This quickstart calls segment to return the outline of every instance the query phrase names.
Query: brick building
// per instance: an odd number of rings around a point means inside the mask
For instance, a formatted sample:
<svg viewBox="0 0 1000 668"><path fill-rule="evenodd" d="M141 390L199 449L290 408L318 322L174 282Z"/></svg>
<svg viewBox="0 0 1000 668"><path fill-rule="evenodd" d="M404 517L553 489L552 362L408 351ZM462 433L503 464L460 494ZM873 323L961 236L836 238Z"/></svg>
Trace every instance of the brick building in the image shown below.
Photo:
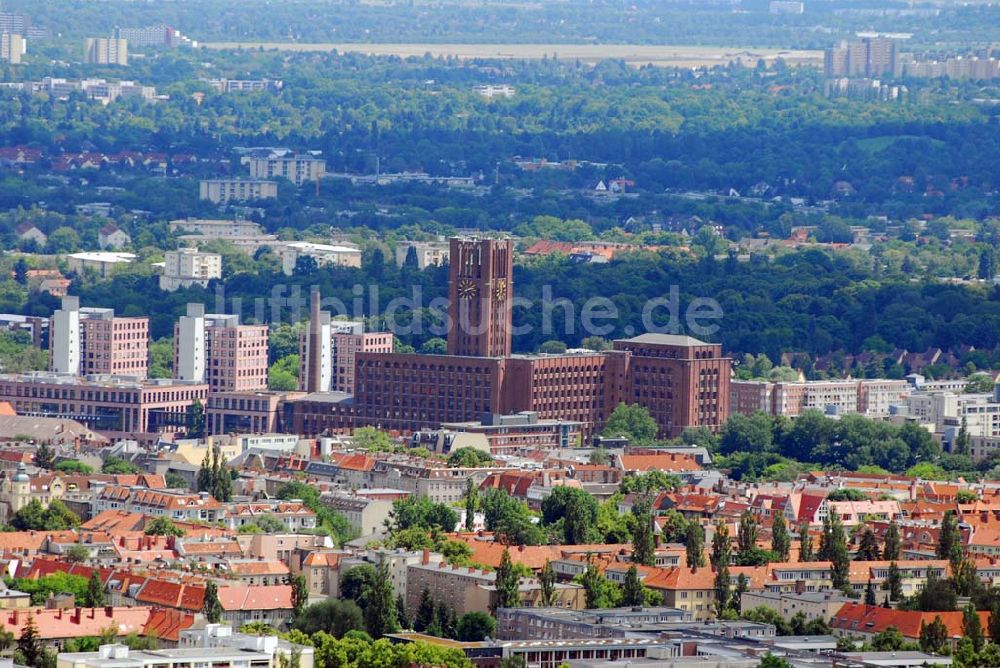
<svg viewBox="0 0 1000 668"><path fill-rule="evenodd" d="M524 411L535 412L540 420L568 420L581 423L585 435L597 431L619 403L637 403L647 408L658 423L662 437L677 437L686 427L703 426L718 430L729 414L731 360L722 354L721 346L681 335L649 334L615 342L612 351L525 355L511 355L511 245L508 241L452 239L449 318L448 355L356 352L353 393L330 393L308 387L312 392L293 406L293 429L304 434L344 430L367 425L405 432L436 428L443 423L479 421L485 414L507 415Z"/></svg>
<svg viewBox="0 0 1000 668"><path fill-rule="evenodd" d="M239 315L217 314L205 314L203 304L188 304L187 314L181 317L175 327L174 370L179 379L208 383L212 392L246 392L266 389L268 364L268 327L264 325L240 325Z"/></svg>
<svg viewBox="0 0 1000 668"><path fill-rule="evenodd" d="M50 369L55 372L77 375L89 375L93 374L127 376L143 379L147 377L148 357L149 320L144 317L116 317L113 309L103 308L80 308L78 297L63 297L61 308L54 312L49 324L50 340Z"/></svg>

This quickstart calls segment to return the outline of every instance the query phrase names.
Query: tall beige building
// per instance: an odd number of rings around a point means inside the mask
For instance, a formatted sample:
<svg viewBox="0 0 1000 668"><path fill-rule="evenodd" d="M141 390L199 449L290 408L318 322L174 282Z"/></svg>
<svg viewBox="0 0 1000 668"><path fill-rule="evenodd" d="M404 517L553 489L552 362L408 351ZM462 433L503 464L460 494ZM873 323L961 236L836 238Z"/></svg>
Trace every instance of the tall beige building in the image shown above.
<svg viewBox="0 0 1000 668"><path fill-rule="evenodd" d="M84 45L84 62L88 64L111 65L128 66L128 44L126 39L107 38L99 37L97 38L86 38Z"/></svg>
<svg viewBox="0 0 1000 668"><path fill-rule="evenodd" d="M21 35L8 32L4 32L0 34L0 61L5 61L11 64L20 64L22 56L26 53L26 39Z"/></svg>

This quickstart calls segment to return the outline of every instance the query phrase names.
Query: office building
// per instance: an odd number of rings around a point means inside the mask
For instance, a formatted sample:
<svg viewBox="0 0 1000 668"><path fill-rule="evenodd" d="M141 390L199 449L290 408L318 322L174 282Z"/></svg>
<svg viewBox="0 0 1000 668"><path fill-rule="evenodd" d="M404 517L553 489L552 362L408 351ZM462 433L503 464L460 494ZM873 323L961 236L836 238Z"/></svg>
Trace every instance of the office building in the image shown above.
<svg viewBox="0 0 1000 668"><path fill-rule="evenodd" d="M300 360L300 383L302 388L310 392L337 392L354 393L355 361L357 353L392 353L395 339L391 332L365 332L364 322L331 320L329 313L320 311L320 299L318 291L311 294L311 311L306 330L300 336L299 342ZM315 356L312 351L319 351Z"/></svg>
<svg viewBox="0 0 1000 668"><path fill-rule="evenodd" d="M243 392L267 389L268 351L268 329L266 325L240 325L239 315L217 314L205 314L203 304L188 304L186 315L181 317L175 327L174 370L178 379L194 382L203 382L208 384L212 392Z"/></svg>
<svg viewBox="0 0 1000 668"><path fill-rule="evenodd" d="M283 404L302 396L301 393L259 390L239 392L214 392L209 395L205 410L207 432L212 435L225 434L270 434L288 431L284 419Z"/></svg>
<svg viewBox="0 0 1000 668"><path fill-rule="evenodd" d="M141 434L154 434L162 430L167 432L184 431L188 423L188 412L195 398L204 402L208 392L208 385L160 380L139 381L117 377L97 377L90 379L40 372L28 374L0 376L0 401L8 402L19 415L68 418L78 421L103 434L121 435L133 438Z"/></svg>
<svg viewBox="0 0 1000 668"><path fill-rule="evenodd" d="M321 158L310 155L299 155L287 153L272 152L264 156L249 156L248 161L251 179L261 179L284 178L298 185L309 182L317 181L326 174L326 162Z"/></svg>
<svg viewBox="0 0 1000 668"><path fill-rule="evenodd" d="M230 202L243 202L277 198L278 191L276 182L256 179L229 178L231 179L212 179L200 181L200 199L210 201L217 204L224 204Z"/></svg>
<svg viewBox="0 0 1000 668"><path fill-rule="evenodd" d="M12 64L20 64L23 56L27 50L27 41L22 35L5 31L0 34L0 61L4 61Z"/></svg>
<svg viewBox="0 0 1000 668"><path fill-rule="evenodd" d="M78 297L63 297L61 308L55 311L50 321L50 370L59 373L78 375L106 375L127 376L143 379L147 376L148 356L148 318L130 318L116 317L113 309L97 308L80 308Z"/></svg>
<svg viewBox="0 0 1000 668"><path fill-rule="evenodd" d="M160 290L171 291L196 285L207 287L210 281L221 278L222 268L222 260L220 254L199 251L193 248L183 248L165 252L163 273L159 278Z"/></svg>
<svg viewBox="0 0 1000 668"><path fill-rule="evenodd" d="M128 42L124 39L97 37L99 38L87 38L84 43L84 62L88 64L128 66Z"/></svg>
<svg viewBox="0 0 1000 668"><path fill-rule="evenodd" d="M524 411L536 412L540 420L565 420L581 423L585 435L599 429L618 403L640 404L648 409L665 437L676 437L687 427L704 426L716 431L729 416L731 360L722 355L721 346L678 335L649 334L615 342L612 352L576 351L560 355L511 355L510 246L508 241L454 239L451 248L450 314L453 325L448 334L448 355L355 353L354 395L327 392L306 386L313 393L294 403L293 427L301 433L312 434L369 425L407 432L438 428L443 423L479 421L485 414L507 415Z"/></svg>

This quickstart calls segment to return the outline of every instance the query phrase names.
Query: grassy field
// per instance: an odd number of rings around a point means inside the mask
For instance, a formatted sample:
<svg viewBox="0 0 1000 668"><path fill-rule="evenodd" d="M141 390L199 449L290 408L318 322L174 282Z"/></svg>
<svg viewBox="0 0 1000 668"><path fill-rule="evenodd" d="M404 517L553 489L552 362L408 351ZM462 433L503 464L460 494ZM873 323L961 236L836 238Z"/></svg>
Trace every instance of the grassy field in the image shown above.
<svg viewBox="0 0 1000 668"><path fill-rule="evenodd" d="M791 65L818 66L822 64L822 51L765 49L729 47L562 44L392 44L259 42L210 42L203 45L212 49L257 49L308 52L359 52L372 55L392 55L406 57L425 55L455 57L462 59L537 59L556 56L561 59L576 60L591 64L606 59L622 59L632 65L639 66L648 64L664 67L691 67L723 65L736 60L753 66L760 59L770 62L780 57Z"/></svg>

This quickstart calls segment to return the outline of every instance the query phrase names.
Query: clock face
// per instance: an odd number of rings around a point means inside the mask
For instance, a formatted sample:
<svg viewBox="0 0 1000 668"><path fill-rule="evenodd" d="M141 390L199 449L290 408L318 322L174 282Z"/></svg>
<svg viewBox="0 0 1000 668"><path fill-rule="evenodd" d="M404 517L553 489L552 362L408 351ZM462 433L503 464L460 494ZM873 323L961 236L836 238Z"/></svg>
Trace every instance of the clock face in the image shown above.
<svg viewBox="0 0 1000 668"><path fill-rule="evenodd" d="M478 289L475 283L472 280L466 279L459 282L458 289L458 294L460 298L466 299L470 299L476 296Z"/></svg>
<svg viewBox="0 0 1000 668"><path fill-rule="evenodd" d="M497 301L502 301L505 299L507 291L507 284L505 280L501 279L496 284L494 290L494 296Z"/></svg>

